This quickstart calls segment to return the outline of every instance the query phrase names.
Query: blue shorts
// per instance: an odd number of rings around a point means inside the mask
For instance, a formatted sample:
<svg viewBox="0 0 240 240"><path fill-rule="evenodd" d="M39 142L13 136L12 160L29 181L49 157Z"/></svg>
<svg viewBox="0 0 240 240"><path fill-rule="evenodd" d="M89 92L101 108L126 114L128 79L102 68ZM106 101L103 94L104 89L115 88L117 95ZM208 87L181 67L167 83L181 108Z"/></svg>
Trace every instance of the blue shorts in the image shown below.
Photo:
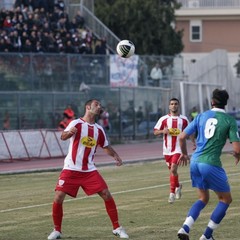
<svg viewBox="0 0 240 240"><path fill-rule="evenodd" d="M206 190L210 189L217 192L230 192L230 188L225 170L221 167L213 166L208 164L191 161L190 166L190 173L192 182L192 186L201 189Z"/></svg>

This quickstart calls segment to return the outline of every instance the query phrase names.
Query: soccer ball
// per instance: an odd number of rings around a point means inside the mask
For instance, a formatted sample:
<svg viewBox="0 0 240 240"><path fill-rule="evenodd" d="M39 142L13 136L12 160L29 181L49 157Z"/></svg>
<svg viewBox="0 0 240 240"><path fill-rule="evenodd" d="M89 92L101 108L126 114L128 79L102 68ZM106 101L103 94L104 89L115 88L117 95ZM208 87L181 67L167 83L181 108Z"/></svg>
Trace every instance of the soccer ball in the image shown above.
<svg viewBox="0 0 240 240"><path fill-rule="evenodd" d="M119 56L121 56L123 58L128 58L132 56L135 52L135 47L133 43L131 41L127 40L123 40L119 42L116 48L116 50Z"/></svg>

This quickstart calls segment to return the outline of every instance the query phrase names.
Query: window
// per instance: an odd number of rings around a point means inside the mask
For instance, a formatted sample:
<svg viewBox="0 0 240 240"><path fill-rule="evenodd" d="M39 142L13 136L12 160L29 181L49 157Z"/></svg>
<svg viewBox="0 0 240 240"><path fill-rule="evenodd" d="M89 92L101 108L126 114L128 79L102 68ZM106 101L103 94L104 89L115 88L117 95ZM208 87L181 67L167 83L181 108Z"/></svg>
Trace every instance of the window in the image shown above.
<svg viewBox="0 0 240 240"><path fill-rule="evenodd" d="M201 42L202 40L202 24L201 20L194 20L190 22L190 41L193 42Z"/></svg>

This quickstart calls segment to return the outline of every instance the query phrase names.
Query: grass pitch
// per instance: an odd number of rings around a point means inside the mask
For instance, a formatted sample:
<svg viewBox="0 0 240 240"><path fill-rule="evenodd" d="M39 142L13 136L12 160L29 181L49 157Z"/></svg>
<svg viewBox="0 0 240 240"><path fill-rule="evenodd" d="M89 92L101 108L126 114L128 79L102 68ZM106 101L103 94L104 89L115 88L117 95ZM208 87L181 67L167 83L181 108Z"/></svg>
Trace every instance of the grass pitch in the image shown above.
<svg viewBox="0 0 240 240"><path fill-rule="evenodd" d="M118 207L120 223L124 226L131 239L140 240L177 240L177 232L185 219L188 210L192 203L197 199L196 190L191 187L189 176L189 167L179 167L180 180L183 184L183 195L181 200L177 201L173 204L167 203L169 192L169 173L164 161L156 161L139 164L99 168L107 183ZM0 175L0 240L45 240L52 229L51 207L54 195L54 188L60 172L46 172L44 173L36 173L12 175ZM112 235L112 228L106 212L102 199L97 195L90 197L86 197L81 189L76 199L67 197L64 204L64 210L63 229L64 239L81 240L113 240L117 238ZM234 158L229 155L223 155L223 163L227 173L232 190L233 202L228 210L227 214L220 226L214 233L214 237L218 240L239 240L240 232L239 228L240 216L240 166L235 166ZM202 212L200 217L194 225L190 235L191 240L198 240L202 234L208 222L211 213L217 202L215 194L211 192L211 199L208 205Z"/></svg>

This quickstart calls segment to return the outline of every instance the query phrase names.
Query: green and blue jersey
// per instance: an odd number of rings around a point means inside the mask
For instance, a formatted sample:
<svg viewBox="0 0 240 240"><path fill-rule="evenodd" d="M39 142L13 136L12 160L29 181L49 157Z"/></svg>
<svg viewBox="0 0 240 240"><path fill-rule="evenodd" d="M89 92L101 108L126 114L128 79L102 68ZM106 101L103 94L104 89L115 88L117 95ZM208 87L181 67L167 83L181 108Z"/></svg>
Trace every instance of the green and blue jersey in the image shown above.
<svg viewBox="0 0 240 240"><path fill-rule="evenodd" d="M192 133L197 133L197 143L196 150L192 156L191 161L195 161L221 167L222 165L220 158L221 153L227 139L231 142L240 142L236 121L231 115L226 114L225 110L217 108L212 109L207 111L203 113L197 115L195 119L184 129L184 132L189 135L194 134Z"/></svg>

